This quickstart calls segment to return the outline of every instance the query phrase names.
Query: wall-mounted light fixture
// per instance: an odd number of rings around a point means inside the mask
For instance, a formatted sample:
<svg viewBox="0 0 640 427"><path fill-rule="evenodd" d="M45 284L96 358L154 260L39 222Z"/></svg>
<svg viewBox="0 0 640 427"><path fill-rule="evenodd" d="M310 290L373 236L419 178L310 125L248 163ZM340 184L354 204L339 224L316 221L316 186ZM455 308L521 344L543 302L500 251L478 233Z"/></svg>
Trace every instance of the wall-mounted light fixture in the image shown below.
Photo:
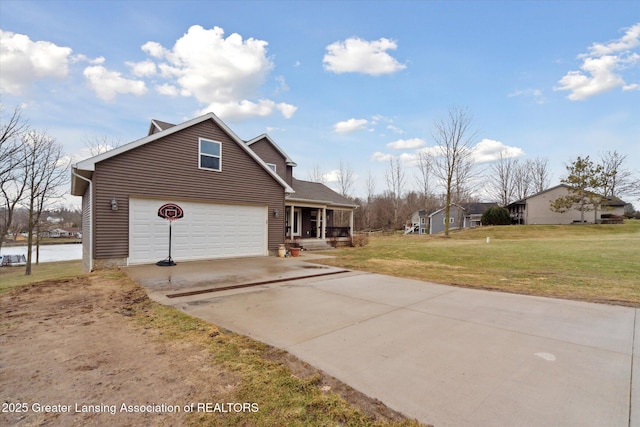
<svg viewBox="0 0 640 427"><path fill-rule="evenodd" d="M274 207L273 212L274 217L278 218L279 216L279 212L277 208L275 208Z"/></svg>
<svg viewBox="0 0 640 427"><path fill-rule="evenodd" d="M113 211L117 211L118 209L118 205L116 200L115 197L111 200L110 205L111 203L111 210Z"/></svg>

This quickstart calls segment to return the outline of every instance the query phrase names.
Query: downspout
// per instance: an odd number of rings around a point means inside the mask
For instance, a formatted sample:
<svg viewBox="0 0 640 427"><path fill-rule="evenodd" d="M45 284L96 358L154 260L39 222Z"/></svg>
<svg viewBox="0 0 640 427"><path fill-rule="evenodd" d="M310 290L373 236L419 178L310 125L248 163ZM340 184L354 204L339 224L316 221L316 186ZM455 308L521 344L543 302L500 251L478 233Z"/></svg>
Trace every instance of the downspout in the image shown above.
<svg viewBox="0 0 640 427"><path fill-rule="evenodd" d="M89 236L90 236L89 243L89 272L93 271L93 241L94 237L93 232L93 214L92 216L93 208L93 202L92 181L76 173L72 167L71 171L72 175L85 181L89 183L89 193L90 197L89 204L89 225L90 229Z"/></svg>

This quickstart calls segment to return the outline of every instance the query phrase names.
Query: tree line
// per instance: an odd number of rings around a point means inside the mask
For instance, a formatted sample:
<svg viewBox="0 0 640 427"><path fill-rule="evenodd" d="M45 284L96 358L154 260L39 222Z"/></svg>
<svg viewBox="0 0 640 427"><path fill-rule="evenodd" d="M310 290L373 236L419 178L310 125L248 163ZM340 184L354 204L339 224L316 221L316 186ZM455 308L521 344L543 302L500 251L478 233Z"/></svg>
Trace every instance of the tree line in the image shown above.
<svg viewBox="0 0 640 427"><path fill-rule="evenodd" d="M22 116L20 108L16 107L12 112L6 115L0 108L0 190L2 198L0 221L0 248L14 221L14 215L21 209L26 209L27 255L26 275L30 275L32 268L32 249L34 244L39 245L39 226L42 214L49 204L64 194L63 186L68 180L69 159L64 155L63 146L45 132L32 129Z"/></svg>
<svg viewBox="0 0 640 427"><path fill-rule="evenodd" d="M477 136L471 126L472 118L467 109L452 108L444 117L435 121L433 127L433 147L419 152L413 169L415 182L411 189L407 173L409 168L398 159L391 157L385 172L385 188L380 192L376 191L374 179L370 172L366 179L366 197L349 197L354 179L353 171L341 161L336 173L338 192L359 204L354 217L356 230L401 229L414 211L422 209L432 212L440 208L445 208L445 217L449 217L449 207L453 204L462 205L479 202L493 202L502 207L550 188L551 174L548 158L521 159L509 156L506 151L501 152L498 159L487 168L480 170L474 161L472 145ZM604 152L597 163L591 162L587 156L593 178L585 188L588 194L598 194L604 197L640 198L640 180L638 171L633 172L626 167L627 156L615 151ZM579 157L567 164L567 176L560 181L573 188L572 176L576 162L585 162L585 157ZM575 197L561 202L584 209L588 206ZM316 166L308 179L318 182L323 182L323 175ZM449 231L447 222L445 222L445 236Z"/></svg>

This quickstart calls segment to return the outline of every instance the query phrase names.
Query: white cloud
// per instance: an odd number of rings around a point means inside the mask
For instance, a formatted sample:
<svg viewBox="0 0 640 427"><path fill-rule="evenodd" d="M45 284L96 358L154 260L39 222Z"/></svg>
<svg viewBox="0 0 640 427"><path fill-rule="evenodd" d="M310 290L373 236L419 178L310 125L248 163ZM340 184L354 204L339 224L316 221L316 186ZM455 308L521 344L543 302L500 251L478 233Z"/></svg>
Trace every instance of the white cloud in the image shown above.
<svg viewBox="0 0 640 427"><path fill-rule="evenodd" d="M602 56L618 52L630 50L640 46L640 22L628 29L624 36L607 44L595 43L589 48L589 54L583 56Z"/></svg>
<svg viewBox="0 0 640 427"><path fill-rule="evenodd" d="M0 55L2 59L2 73L0 73L0 91L16 95L20 94L36 80L49 77L58 78L65 78L68 74L68 65L71 58L72 49L68 47L61 47L47 41L32 41L28 36L0 30Z"/></svg>
<svg viewBox="0 0 640 427"><path fill-rule="evenodd" d="M120 72L110 71L101 65L86 67L83 74L87 78L89 85L96 93L99 98L109 101L113 100L117 94L125 94L129 93L138 96L145 94L147 91L146 85L143 81L127 79L121 76Z"/></svg>
<svg viewBox="0 0 640 427"><path fill-rule="evenodd" d="M130 62L125 63L132 69L132 73L136 76L141 77L149 77L153 76L157 74L157 69L155 63L152 61L146 60L148 61L136 62L138 63Z"/></svg>
<svg viewBox="0 0 640 427"><path fill-rule="evenodd" d="M255 103L247 100L243 100L239 102L211 103L205 108L200 111L199 114L204 114L211 112L228 119L240 119L246 117L265 117L273 114L273 112L278 111L286 118L291 118L296 111L298 107L284 103L280 103L276 104L274 101L262 99Z"/></svg>
<svg viewBox="0 0 640 427"><path fill-rule="evenodd" d="M163 46L156 42L150 41L146 43L140 48L151 56L155 58L162 58L169 53Z"/></svg>
<svg viewBox="0 0 640 427"><path fill-rule="evenodd" d="M404 130L401 129L393 125L389 125L388 124L387 129L397 134L404 134Z"/></svg>
<svg viewBox="0 0 640 427"><path fill-rule="evenodd" d="M485 138L472 148L472 152L471 156L474 162L479 163L483 163L495 161L499 159L502 154L502 158L514 158L522 156L525 154L523 150L517 147L508 146L499 141L491 140Z"/></svg>
<svg viewBox="0 0 640 427"><path fill-rule="evenodd" d="M420 138L413 138L411 139L400 139L396 141L387 144L387 147L397 150L410 149L416 149L424 146L426 142Z"/></svg>
<svg viewBox="0 0 640 427"><path fill-rule="evenodd" d="M237 118L255 116L267 116L278 110L285 118L289 118L298 110L295 106L266 99L262 99L256 102L249 100L255 96L274 66L267 54L267 41L251 38L244 40L239 34L234 33L225 38L223 29L219 27L205 29L198 25L193 25L169 50L156 42L146 42L141 49L158 61L157 65L161 77L168 80L167 84L177 87L181 96L193 96L200 102L208 106L202 111L212 111L220 116ZM285 81L281 78L279 90L286 90Z"/></svg>
<svg viewBox="0 0 640 427"><path fill-rule="evenodd" d="M323 174L323 178L325 183L334 183L339 181L340 171L336 169Z"/></svg>
<svg viewBox="0 0 640 427"><path fill-rule="evenodd" d="M289 91L289 87L286 83L286 80L284 76L276 76L275 79L278 83L278 88L276 89L276 93L284 92Z"/></svg>
<svg viewBox="0 0 640 427"><path fill-rule="evenodd" d="M409 167L413 167L417 165L418 163L418 159L419 157L417 153L403 153L399 156L399 160L406 166Z"/></svg>
<svg viewBox="0 0 640 427"><path fill-rule="evenodd" d="M325 70L340 74L341 73L353 72L374 75L391 74L406 68L406 65L400 63L386 52L389 50L393 50L397 49L397 45L394 41L384 38L369 42L356 37L333 43L326 47L327 52L323 59L323 63Z"/></svg>
<svg viewBox="0 0 640 427"><path fill-rule="evenodd" d="M163 95L170 96L175 96L179 95L179 89L174 86L164 83L166 84L158 85L155 88L157 92Z"/></svg>
<svg viewBox="0 0 640 427"><path fill-rule="evenodd" d="M379 152L374 152L371 158L372 161L383 162L387 162L389 161L394 157L390 154Z"/></svg>
<svg viewBox="0 0 640 427"><path fill-rule="evenodd" d="M583 100L589 97L620 87L624 90L635 89L639 83L627 83L621 72L627 69L633 68L640 63L640 55L632 51L640 46L640 22L627 30L624 36L607 44L595 43L589 48L589 53L577 55L583 61L579 71L570 71L559 81L559 85L553 89L570 91L568 98L572 100Z"/></svg>
<svg viewBox="0 0 640 427"><path fill-rule="evenodd" d="M539 89L528 88L530 89L517 90L507 95L509 97L520 97L531 98L538 104L544 104L546 101L542 91Z"/></svg>
<svg viewBox="0 0 640 427"><path fill-rule="evenodd" d="M334 131L337 133L349 133L360 130L364 130L366 126L369 122L365 119L358 119L352 118L345 121L339 122L334 125Z"/></svg>

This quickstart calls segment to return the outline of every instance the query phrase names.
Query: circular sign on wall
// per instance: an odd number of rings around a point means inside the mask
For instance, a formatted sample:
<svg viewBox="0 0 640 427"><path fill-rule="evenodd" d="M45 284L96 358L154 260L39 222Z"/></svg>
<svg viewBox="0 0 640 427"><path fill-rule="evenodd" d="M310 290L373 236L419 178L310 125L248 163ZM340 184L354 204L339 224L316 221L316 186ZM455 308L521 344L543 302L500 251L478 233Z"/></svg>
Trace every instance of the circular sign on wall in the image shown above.
<svg viewBox="0 0 640 427"><path fill-rule="evenodd" d="M173 221L184 217L184 213L181 207L176 204L169 203L161 206L158 211L158 216L167 220Z"/></svg>

